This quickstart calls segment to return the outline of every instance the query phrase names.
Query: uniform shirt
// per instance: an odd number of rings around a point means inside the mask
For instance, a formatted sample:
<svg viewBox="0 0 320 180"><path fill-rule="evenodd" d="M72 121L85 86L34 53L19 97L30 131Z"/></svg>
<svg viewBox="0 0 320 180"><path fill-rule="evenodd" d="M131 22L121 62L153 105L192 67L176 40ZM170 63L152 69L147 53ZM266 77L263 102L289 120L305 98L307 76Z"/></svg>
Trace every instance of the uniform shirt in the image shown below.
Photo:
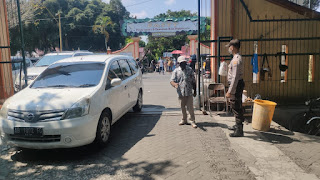
<svg viewBox="0 0 320 180"><path fill-rule="evenodd" d="M181 67L176 68L173 72L172 74L171 81L172 81L179 84L179 88L178 86L177 91L179 97L190 96L194 95L192 91L195 83L195 78L193 70L189 67L187 66L185 70L182 70Z"/></svg>
<svg viewBox="0 0 320 180"><path fill-rule="evenodd" d="M241 55L237 54L235 54L232 60L229 65L228 76L228 81L230 84L228 91L228 93L233 94L235 94L238 81L243 79L244 66Z"/></svg>

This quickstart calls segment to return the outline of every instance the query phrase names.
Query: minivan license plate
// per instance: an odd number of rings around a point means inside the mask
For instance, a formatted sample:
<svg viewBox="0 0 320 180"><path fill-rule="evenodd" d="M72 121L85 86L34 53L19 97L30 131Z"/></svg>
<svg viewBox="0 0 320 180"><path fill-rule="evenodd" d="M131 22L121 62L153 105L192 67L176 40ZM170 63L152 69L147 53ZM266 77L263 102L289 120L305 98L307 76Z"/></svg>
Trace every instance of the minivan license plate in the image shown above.
<svg viewBox="0 0 320 180"><path fill-rule="evenodd" d="M29 136L42 136L43 134L43 128L29 127L15 127L14 130L14 135Z"/></svg>

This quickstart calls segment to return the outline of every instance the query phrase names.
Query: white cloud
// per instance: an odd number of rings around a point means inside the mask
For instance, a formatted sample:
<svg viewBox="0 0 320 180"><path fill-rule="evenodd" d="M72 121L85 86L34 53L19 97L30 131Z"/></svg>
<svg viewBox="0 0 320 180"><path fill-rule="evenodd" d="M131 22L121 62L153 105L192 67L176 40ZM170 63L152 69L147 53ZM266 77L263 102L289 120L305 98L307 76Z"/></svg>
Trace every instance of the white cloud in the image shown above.
<svg viewBox="0 0 320 180"><path fill-rule="evenodd" d="M176 0L166 0L165 3L167 5L171 5L176 4Z"/></svg>
<svg viewBox="0 0 320 180"><path fill-rule="evenodd" d="M135 17L136 16L138 18L146 18L147 17L147 13L144 9L143 11L136 13L131 13L131 15Z"/></svg>

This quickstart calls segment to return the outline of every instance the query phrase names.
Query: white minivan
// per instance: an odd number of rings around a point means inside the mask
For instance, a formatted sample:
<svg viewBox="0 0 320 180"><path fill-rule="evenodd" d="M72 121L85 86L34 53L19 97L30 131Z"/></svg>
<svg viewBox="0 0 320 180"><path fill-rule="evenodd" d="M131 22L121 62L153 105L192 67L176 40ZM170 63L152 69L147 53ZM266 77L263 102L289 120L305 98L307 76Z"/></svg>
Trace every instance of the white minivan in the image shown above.
<svg viewBox="0 0 320 180"><path fill-rule="evenodd" d="M128 56L114 55L93 55L69 58L59 61L51 65L35 79L33 83L7 100L3 105L0 112L0 130L3 140L8 143L20 147L38 149L67 148L81 146L95 142L100 145L105 145L108 141L112 125L132 108L136 113L142 110L143 91L142 74L133 58Z"/></svg>
<svg viewBox="0 0 320 180"><path fill-rule="evenodd" d="M35 65L27 69L27 75L28 85L32 83L35 78L39 75L50 65L60 60L71 57L82 56L93 55L93 53L88 51L79 50L77 51L69 51L55 52L49 53L44 56L39 60L37 62ZM22 80L20 82L20 74L18 74L16 80L15 78L15 83L14 87L15 91L20 91L24 85L25 83L25 79L23 71L21 77Z"/></svg>
<svg viewBox="0 0 320 180"><path fill-rule="evenodd" d="M11 56L11 61L15 63L12 63L12 79L14 83L15 81L15 80L19 78L18 76L20 75L20 71L23 71L23 64L21 63L23 60L23 58L18 56ZM29 58L26 57L25 59L26 61L26 67L29 68L33 67L34 66Z"/></svg>

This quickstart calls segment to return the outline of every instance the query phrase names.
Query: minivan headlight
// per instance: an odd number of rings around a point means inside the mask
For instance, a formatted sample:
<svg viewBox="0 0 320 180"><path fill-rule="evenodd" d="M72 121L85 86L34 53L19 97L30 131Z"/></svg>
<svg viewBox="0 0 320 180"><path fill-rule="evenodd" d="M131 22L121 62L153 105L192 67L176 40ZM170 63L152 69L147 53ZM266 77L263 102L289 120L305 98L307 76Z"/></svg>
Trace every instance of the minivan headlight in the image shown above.
<svg viewBox="0 0 320 180"><path fill-rule="evenodd" d="M88 114L89 114L90 104L89 98L85 98L76 103L70 108L66 110L61 119L63 120L66 119L70 119L84 116Z"/></svg>

